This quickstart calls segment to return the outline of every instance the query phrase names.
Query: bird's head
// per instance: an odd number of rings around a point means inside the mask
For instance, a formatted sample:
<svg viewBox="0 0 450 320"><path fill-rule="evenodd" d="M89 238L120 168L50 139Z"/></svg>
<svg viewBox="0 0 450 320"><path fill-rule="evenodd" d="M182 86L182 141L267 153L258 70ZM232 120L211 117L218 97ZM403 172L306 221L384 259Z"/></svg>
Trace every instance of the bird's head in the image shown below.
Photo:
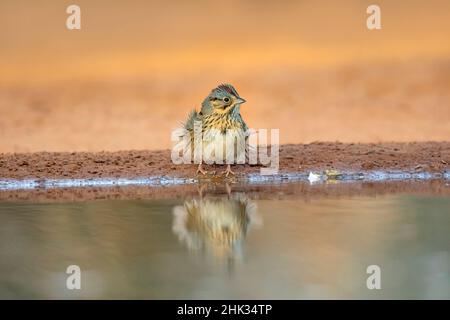
<svg viewBox="0 0 450 320"><path fill-rule="evenodd" d="M247 101L241 98L233 86L229 84L222 84L212 90L210 94L206 97L203 103L203 107L213 112L224 113L231 112L235 106L239 106Z"/></svg>

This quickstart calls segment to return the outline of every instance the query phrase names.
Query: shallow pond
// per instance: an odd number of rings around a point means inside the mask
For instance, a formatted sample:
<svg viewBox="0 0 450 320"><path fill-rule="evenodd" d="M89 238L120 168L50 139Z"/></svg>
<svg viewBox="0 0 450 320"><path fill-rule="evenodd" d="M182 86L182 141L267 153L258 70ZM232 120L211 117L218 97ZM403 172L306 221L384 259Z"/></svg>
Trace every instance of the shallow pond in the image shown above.
<svg viewBox="0 0 450 320"><path fill-rule="evenodd" d="M351 196L310 199L283 198L277 199L263 198L253 199L243 191L229 194L209 194L189 197L185 199L139 200L108 200L60 203L0 202L0 298L134 298L138 299L173 298L179 299L202 298L248 299L359 298L379 299L394 298L450 298L450 197L442 196L386 195L369 197L365 196ZM69 265L78 265L81 270L81 290L69 290L66 286L67 275L66 270ZM380 269L381 289L369 290L366 283L368 276L367 267L376 264Z"/></svg>

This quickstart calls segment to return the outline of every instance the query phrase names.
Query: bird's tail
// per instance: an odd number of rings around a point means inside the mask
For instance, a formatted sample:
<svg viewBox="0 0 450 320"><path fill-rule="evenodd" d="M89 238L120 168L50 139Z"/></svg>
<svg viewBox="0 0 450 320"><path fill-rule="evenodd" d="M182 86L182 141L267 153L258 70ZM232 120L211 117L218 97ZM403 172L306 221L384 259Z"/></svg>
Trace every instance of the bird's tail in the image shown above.
<svg viewBox="0 0 450 320"><path fill-rule="evenodd" d="M196 110L195 109L190 112L186 121L183 125L183 127L187 130L192 130L194 129L194 125L195 121L200 121L199 116Z"/></svg>

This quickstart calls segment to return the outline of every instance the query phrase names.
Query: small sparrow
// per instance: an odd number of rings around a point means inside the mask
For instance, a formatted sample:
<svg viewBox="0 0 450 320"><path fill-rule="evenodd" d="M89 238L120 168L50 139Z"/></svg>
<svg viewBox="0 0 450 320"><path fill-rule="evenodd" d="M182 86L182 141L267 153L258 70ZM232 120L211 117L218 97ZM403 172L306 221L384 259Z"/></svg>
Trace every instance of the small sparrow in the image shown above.
<svg viewBox="0 0 450 320"><path fill-rule="evenodd" d="M184 140L189 142L185 149L190 147L193 154L195 140L194 136L194 125L200 123L202 127L202 143L203 151L202 160L198 166L197 173L205 174L207 173L202 167L202 162L209 160L215 158L215 153L207 154L206 149L212 150L216 147L223 150L222 154L217 156L223 157L221 162L227 164L227 168L223 173L227 176L234 173L231 169L230 160L232 154L233 160L231 163L235 163L237 155L246 151L247 147L248 129L240 114L240 106L247 101L240 97L235 88L229 84L222 84L212 90L208 96L204 99L200 112L193 110L189 115L187 120L183 126L183 133L181 138L189 138ZM235 138L236 134L239 139L244 139L245 144L237 143ZM234 150L237 149L235 155Z"/></svg>

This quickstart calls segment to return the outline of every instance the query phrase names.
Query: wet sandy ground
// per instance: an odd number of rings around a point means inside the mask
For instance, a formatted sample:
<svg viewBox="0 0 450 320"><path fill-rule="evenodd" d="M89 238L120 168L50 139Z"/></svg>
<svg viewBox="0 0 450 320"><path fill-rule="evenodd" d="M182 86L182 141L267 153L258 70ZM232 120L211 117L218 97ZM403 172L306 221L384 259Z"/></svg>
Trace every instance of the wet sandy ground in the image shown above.
<svg viewBox="0 0 450 320"><path fill-rule="evenodd" d="M68 188L17 190L0 191L0 201L30 202L71 202L76 201L146 199L182 199L217 194L226 195L229 190L231 193L242 192L252 199L301 199L305 201L321 198L346 198L355 196L374 197L389 194L405 194L441 196L450 196L450 184L440 180L431 180L429 181L395 181L373 182L331 182L313 185L304 182L298 183L292 183L249 185L238 183L228 183L228 191L225 183L204 183L165 187L134 186L118 187L94 187Z"/></svg>

